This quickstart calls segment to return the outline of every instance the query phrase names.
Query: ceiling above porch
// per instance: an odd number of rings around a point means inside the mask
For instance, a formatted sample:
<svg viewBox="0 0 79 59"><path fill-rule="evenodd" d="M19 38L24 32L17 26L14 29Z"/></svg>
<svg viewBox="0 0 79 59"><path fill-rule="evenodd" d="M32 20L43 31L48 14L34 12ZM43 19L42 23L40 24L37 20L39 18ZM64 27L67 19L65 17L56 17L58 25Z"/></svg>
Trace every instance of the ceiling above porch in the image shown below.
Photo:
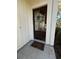
<svg viewBox="0 0 79 59"><path fill-rule="evenodd" d="M26 0L29 4L33 6L34 5L42 3L47 3L47 0Z"/></svg>

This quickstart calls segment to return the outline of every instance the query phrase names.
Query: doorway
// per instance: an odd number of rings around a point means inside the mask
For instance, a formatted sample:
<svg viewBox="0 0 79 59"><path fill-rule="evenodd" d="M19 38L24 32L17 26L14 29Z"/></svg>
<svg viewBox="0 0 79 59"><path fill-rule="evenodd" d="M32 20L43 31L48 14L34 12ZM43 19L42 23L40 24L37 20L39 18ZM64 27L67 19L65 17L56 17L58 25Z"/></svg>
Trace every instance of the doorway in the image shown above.
<svg viewBox="0 0 79 59"><path fill-rule="evenodd" d="M33 21L34 33L34 39L44 41L45 43L46 35L46 25L47 21L46 23L47 19L47 5L44 5L44 6L37 8L33 9Z"/></svg>

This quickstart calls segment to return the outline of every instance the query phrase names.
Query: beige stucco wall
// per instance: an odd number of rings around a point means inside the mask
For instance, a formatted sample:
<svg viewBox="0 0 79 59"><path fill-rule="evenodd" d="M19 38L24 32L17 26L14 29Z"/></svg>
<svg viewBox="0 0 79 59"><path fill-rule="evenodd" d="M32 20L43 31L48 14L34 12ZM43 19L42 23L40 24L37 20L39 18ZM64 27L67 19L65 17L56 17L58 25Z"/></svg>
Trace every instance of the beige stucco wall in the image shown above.
<svg viewBox="0 0 79 59"><path fill-rule="evenodd" d="M19 49L20 48L28 42L30 41L29 36L29 23L28 23L31 17L30 16L30 10L31 12L30 5L24 0L17 0L17 49Z"/></svg>

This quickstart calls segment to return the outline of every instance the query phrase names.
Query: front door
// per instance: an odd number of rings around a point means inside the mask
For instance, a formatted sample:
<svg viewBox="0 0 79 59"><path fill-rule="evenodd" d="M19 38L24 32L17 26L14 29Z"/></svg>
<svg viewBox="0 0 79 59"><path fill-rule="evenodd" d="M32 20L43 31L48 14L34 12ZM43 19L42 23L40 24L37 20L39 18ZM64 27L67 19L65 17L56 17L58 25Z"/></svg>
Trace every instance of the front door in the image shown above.
<svg viewBox="0 0 79 59"><path fill-rule="evenodd" d="M46 23L47 17L47 5L34 9L33 10L33 21L34 33L34 39L41 40L41 41L45 41L46 35L46 25L47 21Z"/></svg>

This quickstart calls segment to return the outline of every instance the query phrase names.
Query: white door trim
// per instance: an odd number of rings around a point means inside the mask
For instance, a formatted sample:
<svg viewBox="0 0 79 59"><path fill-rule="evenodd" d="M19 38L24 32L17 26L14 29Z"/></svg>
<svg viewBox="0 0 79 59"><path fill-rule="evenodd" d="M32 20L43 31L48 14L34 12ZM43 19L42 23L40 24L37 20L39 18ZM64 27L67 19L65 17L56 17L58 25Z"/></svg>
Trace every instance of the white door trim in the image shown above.
<svg viewBox="0 0 79 59"><path fill-rule="evenodd" d="M58 0L48 0L48 5L47 18L47 25L46 38L46 44L54 45L54 40L55 32L56 22L57 12Z"/></svg>

